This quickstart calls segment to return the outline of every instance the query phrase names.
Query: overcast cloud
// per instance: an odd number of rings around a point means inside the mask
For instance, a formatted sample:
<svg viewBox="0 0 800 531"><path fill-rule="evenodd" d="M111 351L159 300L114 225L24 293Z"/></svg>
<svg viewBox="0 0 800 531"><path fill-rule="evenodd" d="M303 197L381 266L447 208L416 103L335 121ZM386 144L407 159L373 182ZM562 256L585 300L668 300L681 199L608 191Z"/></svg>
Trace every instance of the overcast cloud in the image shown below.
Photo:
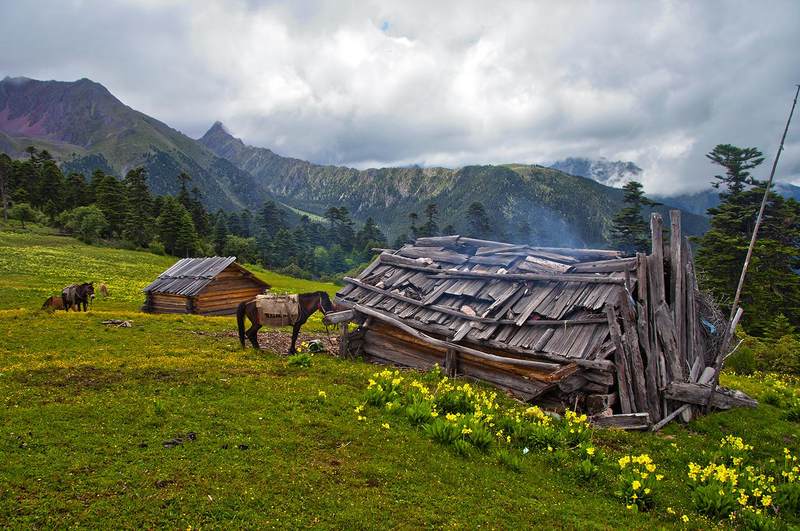
<svg viewBox="0 0 800 531"><path fill-rule="evenodd" d="M648 192L666 193L704 188L714 171L703 155L720 142L760 148L769 156L760 173L768 172L800 74L800 1L731 2L555 2L291 2L79 1L27 2L0 0L0 75L66 80L88 77L103 84L127 104L197 138L217 119L249 143L312 161L361 167L411 164L457 166L475 163L546 162L569 156L603 157L634 161L645 169L644 182ZM800 115L792 127L779 170L780 180L800 182Z"/></svg>

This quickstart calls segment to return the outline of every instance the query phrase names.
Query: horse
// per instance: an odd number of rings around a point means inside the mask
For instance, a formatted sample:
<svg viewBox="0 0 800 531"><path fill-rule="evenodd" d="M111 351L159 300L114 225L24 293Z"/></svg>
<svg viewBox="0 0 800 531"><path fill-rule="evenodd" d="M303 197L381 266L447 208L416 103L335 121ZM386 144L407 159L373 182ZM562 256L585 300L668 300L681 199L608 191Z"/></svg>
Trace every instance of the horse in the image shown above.
<svg viewBox="0 0 800 531"><path fill-rule="evenodd" d="M55 295L57 296L52 296L46 299L41 309L51 312L58 310L63 310L64 308L63 298L59 295Z"/></svg>
<svg viewBox="0 0 800 531"><path fill-rule="evenodd" d="M109 291L106 284L101 282L98 289L99 293L105 298L109 296Z"/></svg>
<svg viewBox="0 0 800 531"><path fill-rule="evenodd" d="M321 291L310 293L298 294L299 315L293 326L291 345L288 352L293 355L296 351L296 341L301 327L313 313L319 310L324 314L335 310L328 293ZM258 330L263 326L259 321L259 314L255 298L248 301L244 301L238 305L236 315L240 342L243 349L246 348L245 338L249 339L254 349L260 348L257 338ZM251 321L251 325L245 332L244 323L245 316Z"/></svg>
<svg viewBox="0 0 800 531"><path fill-rule="evenodd" d="M87 307L95 297L94 291L93 282L88 282L90 283L76 284L65 287L62 291L62 299L65 310L67 311L74 306L76 306L76 311L87 311Z"/></svg>

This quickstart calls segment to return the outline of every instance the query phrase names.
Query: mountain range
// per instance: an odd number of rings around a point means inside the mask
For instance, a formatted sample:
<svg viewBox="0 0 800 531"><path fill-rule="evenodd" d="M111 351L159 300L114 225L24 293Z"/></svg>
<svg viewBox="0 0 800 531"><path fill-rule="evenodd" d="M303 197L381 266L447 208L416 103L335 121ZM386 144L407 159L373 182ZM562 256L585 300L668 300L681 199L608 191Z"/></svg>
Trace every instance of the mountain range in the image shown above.
<svg viewBox="0 0 800 531"><path fill-rule="evenodd" d="M575 175L592 179L612 187L620 188L630 181L635 180L641 181L644 171L633 162L617 161L611 161L604 158L597 159L579 158L567 158L551 164L550 167ZM706 216L709 208L716 207L720 203L719 190L712 188L709 181L709 188L698 192L669 195L655 194L648 196L655 200L698 215ZM800 187L790 183L776 182L773 186L773 190L787 198L793 198L800 201Z"/></svg>
<svg viewBox="0 0 800 531"><path fill-rule="evenodd" d="M451 225L459 233L466 228L466 209L474 200L483 203L492 223L501 234L549 245L602 245L608 233L611 217L622 206L622 191L600 182L617 185L624 174L641 171L633 163L583 163L580 158L556 167L522 164L468 166L460 168L412 167L357 170L353 168L323 165L277 154L266 148L246 145L217 121L200 139L194 139L149 116L128 107L99 84L84 78L74 82L44 81L8 77L0 81L0 149L16 157L25 156L24 149L30 145L46 149L61 163L63 170L90 173L98 168L119 176L136 166L145 166L152 191L159 194L175 193L179 185L176 177L182 170L190 175L211 209L257 208L267 199L275 200L295 216L300 212L318 216L331 206L346 206L358 222L372 216L391 238L408 229L410 212L422 216L427 204L437 203L440 227ZM684 231L696 235L707 229L707 218L687 212L684 216ZM570 174L588 172L588 176ZM664 214L668 207L658 207Z"/></svg>

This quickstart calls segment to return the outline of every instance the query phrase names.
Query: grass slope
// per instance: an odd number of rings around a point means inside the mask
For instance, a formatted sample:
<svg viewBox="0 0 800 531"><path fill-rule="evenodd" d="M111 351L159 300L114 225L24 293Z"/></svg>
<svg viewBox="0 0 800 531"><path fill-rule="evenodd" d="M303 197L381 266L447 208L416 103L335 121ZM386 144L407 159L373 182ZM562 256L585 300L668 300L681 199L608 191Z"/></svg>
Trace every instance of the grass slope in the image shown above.
<svg viewBox="0 0 800 531"><path fill-rule="evenodd" d="M309 369L290 367L282 357L270 352L241 351L229 333L232 319L149 315L136 312L142 286L173 260L137 252L84 246L67 237L0 231L0 402L3 430L0 434L0 527L181 527L239 528L316 526L329 528L438 527L639 528L684 526L678 517L690 507L685 465L691 460L702 461L724 434L732 433L755 445L758 461L780 456L783 446L798 447L797 425L782 421L779 409L767 406L712 415L684 427L673 424L659 434L597 432L594 440L613 460L627 452L649 452L666 476L656 494L656 509L646 514L631 513L613 495L616 476L607 470L591 481L578 480L575 460L553 454L530 452L519 475L497 465L492 457L479 455L467 460L434 443L400 417L368 408L365 422L358 422L352 408L362 402L366 380L375 367L318 354ZM93 312L44 314L35 310L43 298L66 283L87 278L107 281L113 298L96 302ZM261 272L266 281L289 290L311 288L309 284ZM134 320L131 329L106 328L99 321L110 317ZM194 432L197 439L168 449L162 442ZM759 382L728 377L727 383L744 384L752 394L761 391ZM692 515L689 527L704 527L710 524Z"/></svg>

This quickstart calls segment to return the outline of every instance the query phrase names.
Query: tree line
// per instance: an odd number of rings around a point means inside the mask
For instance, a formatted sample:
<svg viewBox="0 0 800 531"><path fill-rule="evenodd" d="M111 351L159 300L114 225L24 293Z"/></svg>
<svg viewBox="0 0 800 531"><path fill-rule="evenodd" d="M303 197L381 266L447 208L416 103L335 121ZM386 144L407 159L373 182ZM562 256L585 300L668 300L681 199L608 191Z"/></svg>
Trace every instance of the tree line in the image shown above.
<svg viewBox="0 0 800 531"><path fill-rule="evenodd" d="M720 204L708 210L710 229L703 235L693 239L700 287L711 293L725 311L729 312L767 182L753 177L751 171L763 163L764 155L754 147L742 148L728 144L720 144L707 154L709 161L723 171L712 178L712 185L719 190ZM768 195L766 209L743 290L741 304L744 309L742 324L747 333L780 342L777 330L797 341L796 330L800 322L800 203L771 191ZM650 245L649 227L644 210L657 204L645 197L640 182L630 182L625 186L624 207L613 217L610 240L615 246L630 252L648 252ZM794 355L800 361L800 347Z"/></svg>
<svg viewBox="0 0 800 531"><path fill-rule="evenodd" d="M180 184L177 195L156 196L149 191L146 169L136 168L128 171L123 180L97 169L88 179L81 173L64 174L49 152L31 147L26 150L29 158L14 161L7 154L0 154L0 199L4 220L15 219L22 223L35 222L55 227L88 243L106 240L116 241L133 248L142 248L179 257L210 255L233 255L243 262L258 263L268 268L305 278L320 278L338 275L371 260L373 248L386 246L386 238L371 218L358 228L345 207L331 207L325 214L325 222L313 222L307 215L291 220L286 208L267 200L255 214L249 210L207 212L199 188L191 186L192 176L182 172L176 177Z"/></svg>

